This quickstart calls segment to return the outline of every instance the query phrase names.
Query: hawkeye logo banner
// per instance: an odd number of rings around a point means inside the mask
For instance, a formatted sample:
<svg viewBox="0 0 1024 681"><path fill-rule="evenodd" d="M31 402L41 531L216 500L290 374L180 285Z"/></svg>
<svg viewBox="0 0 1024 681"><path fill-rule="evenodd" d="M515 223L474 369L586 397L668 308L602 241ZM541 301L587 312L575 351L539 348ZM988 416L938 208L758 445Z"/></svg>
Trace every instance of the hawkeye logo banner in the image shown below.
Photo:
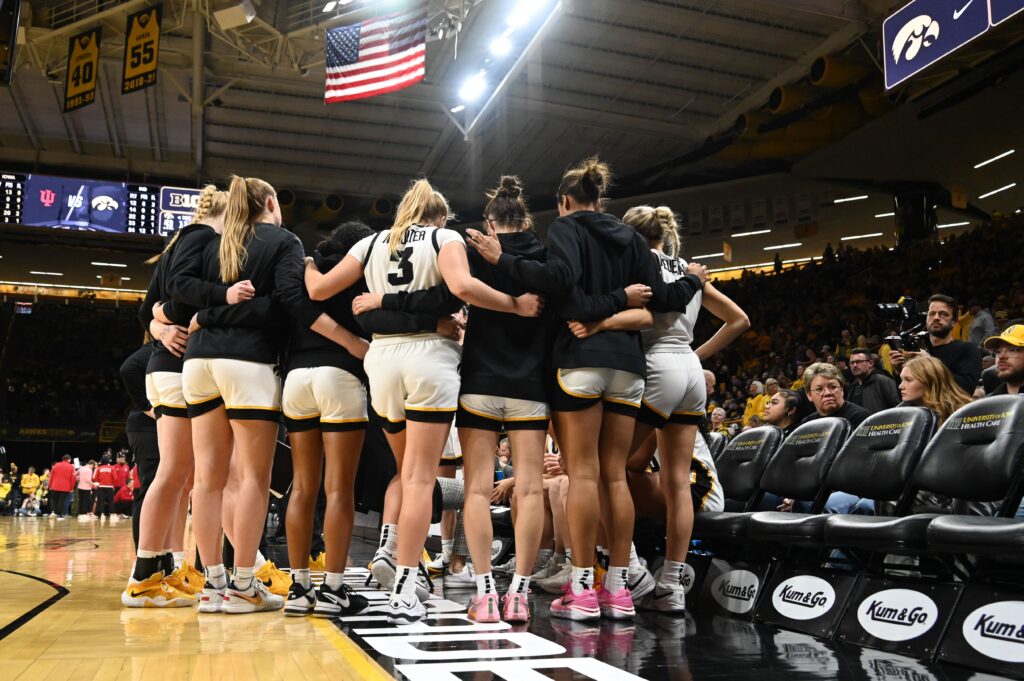
<svg viewBox="0 0 1024 681"><path fill-rule="evenodd" d="M96 27L71 38L69 42L68 59L66 72L64 112L68 112L87 106L95 101L99 62L101 33L101 27Z"/></svg>
<svg viewBox="0 0 1024 681"><path fill-rule="evenodd" d="M125 49L123 65L122 94L127 94L141 90L154 85L157 81L158 54L162 13L162 5L158 5L131 15L127 18Z"/></svg>

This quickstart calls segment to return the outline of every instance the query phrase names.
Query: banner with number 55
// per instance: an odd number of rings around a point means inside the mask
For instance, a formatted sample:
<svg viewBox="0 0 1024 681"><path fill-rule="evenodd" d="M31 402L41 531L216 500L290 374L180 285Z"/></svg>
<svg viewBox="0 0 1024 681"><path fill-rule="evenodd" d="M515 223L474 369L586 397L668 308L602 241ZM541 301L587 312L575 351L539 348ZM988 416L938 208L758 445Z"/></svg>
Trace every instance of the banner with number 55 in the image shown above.
<svg viewBox="0 0 1024 681"><path fill-rule="evenodd" d="M123 64L122 94L127 94L141 90L154 85L157 81L157 72L162 4L151 7L128 16L125 37L125 50Z"/></svg>

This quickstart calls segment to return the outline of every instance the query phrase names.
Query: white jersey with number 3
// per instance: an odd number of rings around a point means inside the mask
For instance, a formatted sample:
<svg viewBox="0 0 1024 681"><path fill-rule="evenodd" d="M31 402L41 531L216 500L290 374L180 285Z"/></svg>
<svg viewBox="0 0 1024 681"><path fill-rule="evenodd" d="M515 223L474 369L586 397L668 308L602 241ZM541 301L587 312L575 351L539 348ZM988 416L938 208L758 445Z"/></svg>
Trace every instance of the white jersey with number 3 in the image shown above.
<svg viewBox="0 0 1024 681"><path fill-rule="evenodd" d="M444 245L451 242L457 242L464 245L464 239L456 232L447 228L413 225L407 229L396 253L392 254L389 242L390 229L365 238L351 248L350 254L363 264L365 281L370 292L377 294L418 291L430 288L442 282L438 261L439 252Z"/></svg>

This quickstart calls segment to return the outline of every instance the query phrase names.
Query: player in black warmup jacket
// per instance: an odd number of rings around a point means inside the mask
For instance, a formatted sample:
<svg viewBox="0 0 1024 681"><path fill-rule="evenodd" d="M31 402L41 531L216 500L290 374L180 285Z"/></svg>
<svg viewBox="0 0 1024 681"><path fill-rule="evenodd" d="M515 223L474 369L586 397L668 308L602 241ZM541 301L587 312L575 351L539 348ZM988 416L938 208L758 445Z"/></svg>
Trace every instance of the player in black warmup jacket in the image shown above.
<svg viewBox="0 0 1024 681"><path fill-rule="evenodd" d="M566 326L559 330L552 353L557 385L551 397L557 436L567 461L571 481L567 509L573 547L573 569L568 593L551 605L552 615L572 619L629 618L636 614L626 582L634 513L626 478L626 461L643 391L646 363L638 330L615 330L578 340ZM469 241L485 259L532 289L556 298L562 320L597 321L597 307L583 305L583 296L598 296L607 291L615 312L647 303L655 311L682 310L706 280L706 269L696 265L679 281L666 285L644 239L615 217L600 212L611 174L607 166L593 157L565 174L557 193L560 217L550 226L548 259L544 264L502 252L498 239L470 229ZM599 599L593 588L593 564L601 493L606 494L615 526L609 529L611 548L610 567Z"/></svg>

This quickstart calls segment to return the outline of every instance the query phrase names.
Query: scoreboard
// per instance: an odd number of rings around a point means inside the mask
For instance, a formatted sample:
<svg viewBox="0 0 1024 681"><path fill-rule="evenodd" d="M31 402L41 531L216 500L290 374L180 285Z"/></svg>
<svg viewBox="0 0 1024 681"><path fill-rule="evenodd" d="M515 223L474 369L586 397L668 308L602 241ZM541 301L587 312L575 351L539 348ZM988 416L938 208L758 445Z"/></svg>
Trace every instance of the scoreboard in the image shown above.
<svg viewBox="0 0 1024 681"><path fill-rule="evenodd" d="M166 236L188 224L197 202L199 193L197 189L131 184L100 180L56 177L47 175L0 172L0 224L149 236Z"/></svg>

